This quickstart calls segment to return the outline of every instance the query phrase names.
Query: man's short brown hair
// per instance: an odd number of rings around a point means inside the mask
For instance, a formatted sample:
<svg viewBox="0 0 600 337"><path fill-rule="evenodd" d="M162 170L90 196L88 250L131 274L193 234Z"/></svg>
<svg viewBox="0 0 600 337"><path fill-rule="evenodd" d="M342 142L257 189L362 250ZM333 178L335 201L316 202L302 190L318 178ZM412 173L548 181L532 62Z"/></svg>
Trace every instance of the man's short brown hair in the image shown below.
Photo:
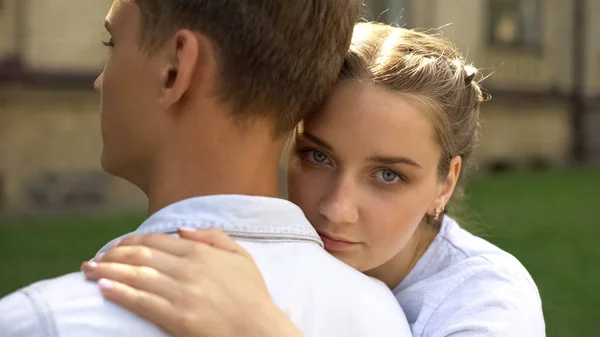
<svg viewBox="0 0 600 337"><path fill-rule="evenodd" d="M309 113L317 109L335 83L350 43L353 27L358 15L360 0L136 0L142 15L142 46L150 48L159 45L179 29L188 29L201 32L211 38L217 47L220 72L218 94L231 105L235 114L242 115L251 109L276 120L275 131L277 135L290 130Z"/></svg>

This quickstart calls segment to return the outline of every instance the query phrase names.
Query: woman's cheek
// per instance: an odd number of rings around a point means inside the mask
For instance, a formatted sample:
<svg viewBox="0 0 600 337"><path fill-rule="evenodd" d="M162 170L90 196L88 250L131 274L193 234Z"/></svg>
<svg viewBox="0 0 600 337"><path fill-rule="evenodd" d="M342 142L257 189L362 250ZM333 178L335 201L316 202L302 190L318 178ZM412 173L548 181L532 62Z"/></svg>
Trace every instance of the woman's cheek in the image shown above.
<svg viewBox="0 0 600 337"><path fill-rule="evenodd" d="M370 197L361 199L361 217L362 215L361 223L363 232L368 241L372 256L372 268L384 263L399 253L413 235L420 222L420 210L413 208L416 206L410 199L404 200L404 192L392 193L384 193L370 194Z"/></svg>

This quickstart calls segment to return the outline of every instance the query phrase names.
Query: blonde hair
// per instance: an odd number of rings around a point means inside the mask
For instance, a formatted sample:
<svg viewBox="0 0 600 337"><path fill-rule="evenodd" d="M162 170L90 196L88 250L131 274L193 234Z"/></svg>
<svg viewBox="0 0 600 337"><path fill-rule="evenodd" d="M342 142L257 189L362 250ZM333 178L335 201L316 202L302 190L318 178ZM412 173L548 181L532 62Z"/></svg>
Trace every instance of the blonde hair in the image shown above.
<svg viewBox="0 0 600 337"><path fill-rule="evenodd" d="M426 108L434 130L435 139L442 151L438 169L439 180L445 179L449 173L451 160L457 156L461 157L463 164L462 177L470 166L470 159L474 148L478 140L480 103L490 98L475 79L478 73L476 68L466 62L464 58L452 44L440 37L408 29L375 23L360 23L355 26L352 43L340 74L339 80L367 80L383 88L400 94ZM453 199L463 196L463 186L457 186ZM431 216L426 215L424 221L439 226L440 222L434 222Z"/></svg>

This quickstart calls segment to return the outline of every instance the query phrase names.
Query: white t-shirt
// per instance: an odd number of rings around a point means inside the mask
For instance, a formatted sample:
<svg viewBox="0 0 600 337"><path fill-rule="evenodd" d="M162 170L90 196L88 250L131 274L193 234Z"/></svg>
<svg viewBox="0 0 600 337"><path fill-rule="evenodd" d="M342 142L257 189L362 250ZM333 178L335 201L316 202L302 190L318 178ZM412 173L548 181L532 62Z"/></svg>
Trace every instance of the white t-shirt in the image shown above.
<svg viewBox="0 0 600 337"><path fill-rule="evenodd" d="M539 293L533 280L521 263L513 256L488 242L465 231L451 218L445 217L440 232L410 273L394 290L395 295L406 314L414 337L438 337L451 336L456 337L479 336L519 337L536 337L545 336L545 326Z"/></svg>

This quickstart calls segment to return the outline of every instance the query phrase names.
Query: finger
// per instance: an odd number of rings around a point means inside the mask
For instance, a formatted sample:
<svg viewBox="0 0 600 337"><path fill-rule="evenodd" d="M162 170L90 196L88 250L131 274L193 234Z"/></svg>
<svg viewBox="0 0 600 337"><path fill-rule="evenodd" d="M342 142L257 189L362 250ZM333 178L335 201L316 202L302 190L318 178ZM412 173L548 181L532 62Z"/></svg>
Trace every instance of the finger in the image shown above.
<svg viewBox="0 0 600 337"><path fill-rule="evenodd" d="M119 246L144 246L158 250L176 256L188 256L193 253L197 253L201 248L198 243L176 237L171 235L160 233L151 233L153 234L148 234L138 235L140 234L131 235L123 239L119 244Z"/></svg>
<svg viewBox="0 0 600 337"><path fill-rule="evenodd" d="M171 303L177 303L181 302L182 296L180 290L182 285L172 278L152 268L115 263L106 263L84 262L82 268L84 275L91 280L109 279L129 286L138 290L150 293L164 298Z"/></svg>
<svg viewBox="0 0 600 337"><path fill-rule="evenodd" d="M172 255L163 251L145 246L120 246L112 248L104 254L99 262L109 262L134 266L147 267L169 276L177 280L187 279L185 276L188 265L185 259L181 257Z"/></svg>
<svg viewBox="0 0 600 337"><path fill-rule="evenodd" d="M204 243L220 249L225 250L242 255L251 259L253 257L243 247L223 231L217 228L201 229L195 229L179 228L178 232L181 237L186 239Z"/></svg>
<svg viewBox="0 0 600 337"><path fill-rule="evenodd" d="M138 290L116 281L105 279L101 279L98 283L101 292L104 297L127 310L153 323L163 330L172 335L177 335L178 328L174 322L180 322L179 313L169 301L154 294Z"/></svg>

